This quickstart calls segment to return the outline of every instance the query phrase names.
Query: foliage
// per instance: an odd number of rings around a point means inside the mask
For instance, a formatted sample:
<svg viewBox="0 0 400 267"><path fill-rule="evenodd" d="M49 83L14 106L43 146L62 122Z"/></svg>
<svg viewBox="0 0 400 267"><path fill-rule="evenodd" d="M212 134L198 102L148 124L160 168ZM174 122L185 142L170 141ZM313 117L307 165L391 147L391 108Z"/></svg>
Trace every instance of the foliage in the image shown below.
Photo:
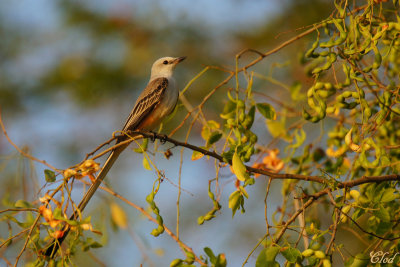
<svg viewBox="0 0 400 267"><path fill-rule="evenodd" d="M218 219L221 209L231 208L234 223L239 209L246 217L246 205L252 196L249 189L261 184L261 180L266 180L265 199L265 233L243 261L244 266L251 257L256 257L256 266L303 266L330 265L367 266L375 250L389 251L393 255L400 250L399 232L400 197L398 187L400 167L400 95L400 7L398 1L368 1L357 7L347 1L335 1L335 9L331 16L266 54L250 49L237 53L234 69L208 66L182 89L183 96L199 78L216 70L225 75L225 79L209 91L195 110L182 98L182 106L188 114L169 137L182 128L187 132L185 142L167 139L177 146L193 150L191 161L214 160L216 176L208 180L208 195L212 203L212 209L197 219L199 227ZM20 200L14 203L3 201L7 207L2 213L1 221L22 229L20 233L3 238L1 246L11 246L14 239L22 235L26 241L17 261L25 249L38 257L33 264L40 266L46 263L70 265L78 248L88 251L106 244L95 240L104 231L96 229L92 219L80 210L78 220L69 219L68 214L77 208L71 197L76 182L87 183L85 176L93 180L100 167L95 160L103 154L96 151L82 162L65 170L50 166L43 176L50 185L40 202ZM173 238L184 253L184 257L172 261L169 266L192 266L196 264L211 266L226 266L229 262L224 253L216 254L207 246L203 252L194 250L186 244L164 224L163 213L157 205L157 196L166 177L152 158L146 139L135 151L142 154L144 168L155 173L157 178L146 200L149 205L147 210L137 206L108 188L102 189L137 209L157 226L150 233L156 237L165 233ZM303 81L287 84L272 76L272 71L267 75L249 69L290 44L295 45L298 39L311 34L315 34L315 40L301 53L300 62L302 70L312 80L312 84ZM51 259L42 255L50 239L64 237L70 230L68 244ZM271 185L281 180L282 203L270 217L268 201ZM127 216L122 208L114 202L110 207L113 224L117 229L127 229ZM286 91L280 98L264 97L262 84L265 80L278 84ZM217 118L208 118L204 110L206 103L212 98L224 108ZM352 253L348 253L348 240L339 238L339 234L348 231L363 243ZM194 123L200 126L204 146L189 145ZM220 184L224 173L229 173L230 181L234 186L226 200L222 192L229 190ZM244 65L244 56L252 52L259 57ZM224 89L225 99L216 98L216 92ZM399 264L400 256L393 264Z"/></svg>

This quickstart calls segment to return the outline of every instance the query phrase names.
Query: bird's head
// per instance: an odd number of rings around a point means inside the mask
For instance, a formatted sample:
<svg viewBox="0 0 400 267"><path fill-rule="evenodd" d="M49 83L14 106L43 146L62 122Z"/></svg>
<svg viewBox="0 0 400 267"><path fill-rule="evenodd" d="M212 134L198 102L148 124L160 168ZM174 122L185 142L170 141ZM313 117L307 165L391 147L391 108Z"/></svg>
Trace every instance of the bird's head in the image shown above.
<svg viewBox="0 0 400 267"><path fill-rule="evenodd" d="M168 78L172 76L173 72L173 71L177 65L179 63L185 59L187 57L162 57L154 62L151 71L151 80L155 78L161 77L165 77Z"/></svg>

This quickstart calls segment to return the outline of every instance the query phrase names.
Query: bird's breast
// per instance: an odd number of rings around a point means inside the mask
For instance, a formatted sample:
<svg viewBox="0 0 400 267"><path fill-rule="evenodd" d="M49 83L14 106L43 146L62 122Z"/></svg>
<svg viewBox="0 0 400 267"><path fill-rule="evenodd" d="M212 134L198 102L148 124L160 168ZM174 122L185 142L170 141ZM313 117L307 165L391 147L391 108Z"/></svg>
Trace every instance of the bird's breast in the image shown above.
<svg viewBox="0 0 400 267"><path fill-rule="evenodd" d="M177 103L179 95L179 91L175 85L175 81L171 78L168 83L168 87L164 93L159 103L147 118L144 119L139 128L143 129L148 131L153 130L161 123L163 119L173 111Z"/></svg>

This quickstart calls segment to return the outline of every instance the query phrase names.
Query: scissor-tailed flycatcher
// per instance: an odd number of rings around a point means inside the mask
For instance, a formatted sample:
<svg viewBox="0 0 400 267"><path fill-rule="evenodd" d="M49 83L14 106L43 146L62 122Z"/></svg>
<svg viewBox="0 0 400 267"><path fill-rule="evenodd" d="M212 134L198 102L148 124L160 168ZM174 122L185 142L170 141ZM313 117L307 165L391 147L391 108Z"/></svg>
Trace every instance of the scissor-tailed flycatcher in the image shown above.
<svg viewBox="0 0 400 267"><path fill-rule="evenodd" d="M152 67L150 81L138 98L133 109L130 114L122 130L123 132L132 131L151 131L161 122L164 117L171 113L174 109L178 100L179 95L179 91L176 87L174 78L172 77L174 68L187 57L180 57L176 58L170 57L164 57L155 61ZM115 148L110 154L93 184L90 187L78 206L79 212L82 212L108 172L120 154L129 144L128 143ZM45 250L45 255L49 256L54 255L58 248L69 232L68 224L64 229L64 235L51 243L51 245ZM117 138L117 144L128 139L125 135ZM70 219L76 219L79 213L76 210Z"/></svg>

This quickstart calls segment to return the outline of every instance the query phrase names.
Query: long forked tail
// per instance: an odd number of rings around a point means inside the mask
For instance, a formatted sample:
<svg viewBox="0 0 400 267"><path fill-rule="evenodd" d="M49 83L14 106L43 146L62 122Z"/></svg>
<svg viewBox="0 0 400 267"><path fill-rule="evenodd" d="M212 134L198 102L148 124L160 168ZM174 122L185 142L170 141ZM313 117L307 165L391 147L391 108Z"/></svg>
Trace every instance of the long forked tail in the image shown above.
<svg viewBox="0 0 400 267"><path fill-rule="evenodd" d="M118 157L121 153L129 144L129 143L116 148L115 148L108 157L96 179L94 183L90 187L82 199L78 206L78 210L75 210L73 214L71 215L70 220L76 220L81 212L82 212L98 188ZM59 238L55 238L50 242L48 247L45 248L44 255L50 257L55 256L57 251L68 234L70 229L69 225L65 225L63 229L63 236Z"/></svg>

